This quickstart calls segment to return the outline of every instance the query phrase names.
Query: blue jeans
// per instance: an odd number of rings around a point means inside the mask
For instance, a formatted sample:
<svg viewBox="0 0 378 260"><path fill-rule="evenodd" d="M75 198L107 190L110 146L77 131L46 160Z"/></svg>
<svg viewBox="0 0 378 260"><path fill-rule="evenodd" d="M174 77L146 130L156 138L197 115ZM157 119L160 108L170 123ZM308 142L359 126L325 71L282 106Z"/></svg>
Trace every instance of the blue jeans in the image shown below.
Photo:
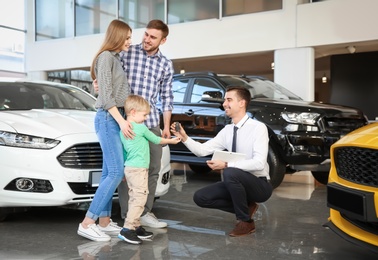
<svg viewBox="0 0 378 260"><path fill-rule="evenodd" d="M103 155L103 162L101 179L92 202L86 214L86 216L96 221L100 217L111 217L112 200L114 192L124 176L124 166L123 149L119 134L120 134L120 129L118 124L107 110L99 109L98 108L95 119L95 130L99 140Z"/></svg>

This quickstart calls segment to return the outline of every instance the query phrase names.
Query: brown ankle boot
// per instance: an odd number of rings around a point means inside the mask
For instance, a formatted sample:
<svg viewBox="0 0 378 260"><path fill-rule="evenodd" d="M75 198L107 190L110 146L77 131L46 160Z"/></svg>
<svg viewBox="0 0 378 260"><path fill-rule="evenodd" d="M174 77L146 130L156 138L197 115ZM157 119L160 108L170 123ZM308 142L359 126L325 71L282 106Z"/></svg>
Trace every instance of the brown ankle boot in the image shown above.
<svg viewBox="0 0 378 260"><path fill-rule="evenodd" d="M253 220L251 222L239 221L236 225L234 229L229 233L230 236L235 237L247 235L251 233L255 232L255 224Z"/></svg>

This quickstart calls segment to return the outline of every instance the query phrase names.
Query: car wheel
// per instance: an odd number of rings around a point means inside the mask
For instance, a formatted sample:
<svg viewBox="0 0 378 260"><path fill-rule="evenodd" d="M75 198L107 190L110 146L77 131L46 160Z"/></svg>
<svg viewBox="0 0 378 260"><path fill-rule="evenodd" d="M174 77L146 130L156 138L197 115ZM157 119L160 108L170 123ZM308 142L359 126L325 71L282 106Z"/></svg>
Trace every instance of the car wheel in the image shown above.
<svg viewBox="0 0 378 260"><path fill-rule="evenodd" d="M189 164L190 169L194 172L197 173L205 174L210 172L211 171L211 167L210 169L209 167L205 165Z"/></svg>
<svg viewBox="0 0 378 260"><path fill-rule="evenodd" d="M328 182L328 180L329 172L323 172L313 171L312 174L316 181L317 181L322 184L326 185Z"/></svg>
<svg viewBox="0 0 378 260"><path fill-rule="evenodd" d="M277 153L271 148L273 147L269 147L268 155L269 173L270 177L270 181L273 187L273 188L277 188L281 183L282 182L285 175L286 170L286 166L279 157Z"/></svg>

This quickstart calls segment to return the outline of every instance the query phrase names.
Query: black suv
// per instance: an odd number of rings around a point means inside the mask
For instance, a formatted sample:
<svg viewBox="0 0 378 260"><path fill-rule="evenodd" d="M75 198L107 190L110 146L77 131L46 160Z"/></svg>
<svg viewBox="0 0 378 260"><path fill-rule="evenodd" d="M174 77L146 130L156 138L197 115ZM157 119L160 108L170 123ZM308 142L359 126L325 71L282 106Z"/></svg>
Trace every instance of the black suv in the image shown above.
<svg viewBox="0 0 378 260"><path fill-rule="evenodd" d="M270 139L268 159L271 181L274 187L280 186L285 174L303 170L311 171L315 179L322 183L327 183L330 166L329 162L330 156L330 146L346 134L368 123L367 119L361 111L353 108L313 102L307 102L284 88L262 77L252 76L221 75L210 72L195 72L174 75L173 85L174 99L174 109L172 115L172 122L179 121L189 136L197 141L204 142L213 137L227 124L231 122L230 118L226 116L222 105L227 86L244 86L250 90L252 97L250 105L247 111L250 117L267 125ZM205 162L211 157L197 157L188 150L183 144L179 144L170 146L172 162L187 163L194 172L210 172Z"/></svg>

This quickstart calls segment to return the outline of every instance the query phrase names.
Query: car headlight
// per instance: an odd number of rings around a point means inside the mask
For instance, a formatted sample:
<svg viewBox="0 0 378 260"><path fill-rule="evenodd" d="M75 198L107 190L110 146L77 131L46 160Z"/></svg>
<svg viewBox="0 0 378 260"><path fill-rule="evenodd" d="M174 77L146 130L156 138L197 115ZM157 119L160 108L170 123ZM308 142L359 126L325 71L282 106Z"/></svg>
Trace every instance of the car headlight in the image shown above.
<svg viewBox="0 0 378 260"><path fill-rule="evenodd" d="M51 149L58 145L61 142L56 140L42 137L28 135L15 133L12 132L0 131L0 145L7 146L26 148L41 149Z"/></svg>
<svg viewBox="0 0 378 260"><path fill-rule="evenodd" d="M283 119L289 123L302 124L311 125L315 125L317 120L320 115L319 113L315 113L305 112L301 113L289 112L282 112L281 115Z"/></svg>

